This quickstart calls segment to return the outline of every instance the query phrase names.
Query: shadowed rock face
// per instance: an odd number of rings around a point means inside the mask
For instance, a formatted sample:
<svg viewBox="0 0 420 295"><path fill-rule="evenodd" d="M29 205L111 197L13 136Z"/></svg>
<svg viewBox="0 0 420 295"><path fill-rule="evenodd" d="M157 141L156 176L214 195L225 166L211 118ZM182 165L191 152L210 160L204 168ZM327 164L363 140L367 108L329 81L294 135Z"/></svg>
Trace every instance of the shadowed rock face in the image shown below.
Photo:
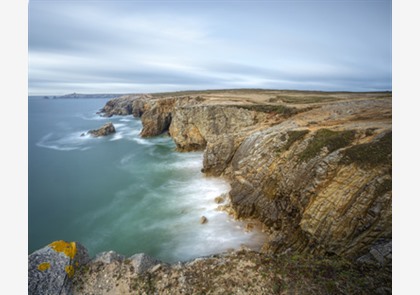
<svg viewBox="0 0 420 295"><path fill-rule="evenodd" d="M144 111L144 103L150 99L150 95L144 94L138 95L126 95L116 98L109 100L103 108L99 112L102 116L109 117L116 115L133 115L136 117L140 117Z"/></svg>
<svg viewBox="0 0 420 295"><path fill-rule="evenodd" d="M115 128L111 122L109 123L107 123L98 129L88 131L88 133L95 137L106 136L116 132Z"/></svg>

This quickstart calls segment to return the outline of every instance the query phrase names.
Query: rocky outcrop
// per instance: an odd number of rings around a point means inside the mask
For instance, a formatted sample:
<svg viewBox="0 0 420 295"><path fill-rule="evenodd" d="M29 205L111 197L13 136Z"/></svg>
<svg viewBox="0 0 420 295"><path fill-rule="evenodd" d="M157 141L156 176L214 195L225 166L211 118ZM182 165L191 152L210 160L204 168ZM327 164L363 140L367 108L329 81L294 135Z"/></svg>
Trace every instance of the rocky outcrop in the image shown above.
<svg viewBox="0 0 420 295"><path fill-rule="evenodd" d="M93 260L80 271L76 272L73 293L86 295L115 294L271 294L391 294L391 287L390 272L382 270L374 265L367 270L360 271L359 266L350 264L346 261L337 257L326 259L314 257L295 255L271 255L240 249L241 250L199 258L189 261L172 264L159 263L137 272L130 259L122 261L116 260L105 263Z"/></svg>
<svg viewBox="0 0 420 295"><path fill-rule="evenodd" d="M267 114L234 106L218 105L189 105L177 107L175 110L169 132L177 146L178 150L183 151L203 150L207 148L206 156L203 169L210 172L213 167L217 175L223 169L219 165L225 163L227 159L231 157L238 145L245 136L257 130L267 126L268 116ZM218 154L226 159L219 159L217 163L213 163L214 155Z"/></svg>
<svg viewBox="0 0 420 295"><path fill-rule="evenodd" d="M126 95L109 100L103 108L99 112L102 116L109 117L116 115L133 115L136 117L140 117L144 111L144 103L149 100L150 100L151 96L146 94L140 94L138 95Z"/></svg>
<svg viewBox="0 0 420 295"><path fill-rule="evenodd" d="M114 125L110 122L103 125L103 126L97 129L88 131L88 135L89 134L94 137L106 136L116 132Z"/></svg>
<svg viewBox="0 0 420 295"><path fill-rule="evenodd" d="M306 133L305 129L298 140L294 129L283 129L281 125L269 130L256 134L246 139L236 153L232 161L233 170L232 189L230 193L233 207L238 217L249 218L256 218L272 228L275 234L270 244L270 249L276 252L290 248L300 253L305 252L324 254L332 253L352 257L360 256L379 240L384 239L390 240L392 236L391 211L391 186L390 159L391 155L390 144L391 133L387 131L367 137L363 131L355 131L350 140L345 138L351 132L343 131L326 131L322 129ZM372 163L366 158L359 161L351 155L351 151L363 146L367 149L375 145L383 145L383 159L377 163ZM321 133L328 133L329 141L337 140L336 145L329 145L330 141L318 144ZM363 140L363 144L356 143Z"/></svg>
<svg viewBox="0 0 420 295"><path fill-rule="evenodd" d="M144 110L143 114L141 118L143 127L140 134L143 137L149 137L159 135L167 131L168 131L172 118L172 112L174 108L175 104L175 98L164 98L166 99L151 100L144 104Z"/></svg>
<svg viewBox="0 0 420 295"><path fill-rule="evenodd" d="M89 256L86 248L82 245L76 242L55 241L47 246L30 254L28 258L28 294L33 295L37 294L42 295L68 294L72 294L72 280L76 270L89 261Z"/></svg>

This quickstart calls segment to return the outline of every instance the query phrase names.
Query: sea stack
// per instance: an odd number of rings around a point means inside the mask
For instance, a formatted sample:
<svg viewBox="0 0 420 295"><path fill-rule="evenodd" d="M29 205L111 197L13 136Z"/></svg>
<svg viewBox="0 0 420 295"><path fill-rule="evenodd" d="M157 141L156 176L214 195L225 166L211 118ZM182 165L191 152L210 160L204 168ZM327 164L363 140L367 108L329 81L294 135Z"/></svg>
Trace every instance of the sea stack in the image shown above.
<svg viewBox="0 0 420 295"><path fill-rule="evenodd" d="M114 125L110 122L108 123L107 123L98 129L96 129L88 131L88 133L95 137L106 136L116 132Z"/></svg>

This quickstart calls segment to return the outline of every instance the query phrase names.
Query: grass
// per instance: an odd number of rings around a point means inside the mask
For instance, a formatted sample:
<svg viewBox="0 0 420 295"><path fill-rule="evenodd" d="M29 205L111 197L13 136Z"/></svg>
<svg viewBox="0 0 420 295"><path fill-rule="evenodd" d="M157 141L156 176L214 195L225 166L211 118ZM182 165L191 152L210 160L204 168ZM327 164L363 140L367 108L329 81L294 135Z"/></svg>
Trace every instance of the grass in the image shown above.
<svg viewBox="0 0 420 295"><path fill-rule="evenodd" d="M380 165L392 165L392 132L388 132L378 140L368 143L356 145L344 151L344 155L340 163L346 164L355 163L360 166L365 167L372 167Z"/></svg>
<svg viewBox="0 0 420 295"><path fill-rule="evenodd" d="M288 96L280 95L273 98L269 99L270 102L277 102L281 101L285 103L302 104L306 104L322 102L336 101L342 99L342 98L331 96Z"/></svg>
<svg viewBox="0 0 420 295"><path fill-rule="evenodd" d="M240 105L235 107L243 108L249 110L266 113L273 113L281 115L285 117L289 117L298 113L297 109L293 107L289 107L282 105Z"/></svg>
<svg viewBox="0 0 420 295"><path fill-rule="evenodd" d="M313 158L320 152L323 147L327 147L327 148L330 153L341 148L349 145L353 140L355 135L355 131L351 130L339 131L334 131L327 129L319 129L315 134L313 138L308 145L305 150L298 155L300 161L307 161Z"/></svg>
<svg viewBox="0 0 420 295"><path fill-rule="evenodd" d="M290 148L293 143L299 140L305 136L309 131L307 130L298 130L294 131L291 131L287 132L287 136L287 141L284 146L280 148L277 152L280 153L286 151ZM284 141L286 138L280 138ZM284 137L286 136L284 135L283 135Z"/></svg>
<svg viewBox="0 0 420 295"><path fill-rule="evenodd" d="M392 191L392 180L390 179L386 179L381 183L380 183L378 187L376 189L374 193L375 197L381 196L385 194L386 192L391 191Z"/></svg>

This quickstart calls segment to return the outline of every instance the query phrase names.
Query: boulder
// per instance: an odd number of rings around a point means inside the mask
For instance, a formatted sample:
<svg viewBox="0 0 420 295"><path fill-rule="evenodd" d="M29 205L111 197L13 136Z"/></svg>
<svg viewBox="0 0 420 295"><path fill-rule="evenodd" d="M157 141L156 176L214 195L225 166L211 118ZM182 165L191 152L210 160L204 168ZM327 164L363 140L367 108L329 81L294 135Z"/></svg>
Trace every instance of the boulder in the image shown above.
<svg viewBox="0 0 420 295"><path fill-rule="evenodd" d="M61 240L52 243L39 250L36 251L29 255L28 260L28 294L33 295L40 294L44 295L63 294L72 294L72 279L76 269L82 265L86 264L89 260L88 252L84 246L76 242L68 242Z"/></svg>
<svg viewBox="0 0 420 295"><path fill-rule="evenodd" d="M110 122L108 123L107 123L98 129L88 131L88 133L95 137L104 136L106 136L116 132L114 125Z"/></svg>
<svg viewBox="0 0 420 295"><path fill-rule="evenodd" d="M142 273L155 266L161 264L161 261L160 261L149 256L143 253L138 253L140 254L134 254L133 256L129 257L130 264L134 267L134 271L139 274Z"/></svg>
<svg viewBox="0 0 420 295"><path fill-rule="evenodd" d="M125 258L124 256L114 251L109 251L105 252L102 252L97 254L93 260L93 262L101 262L105 264L107 264L111 263L115 261L122 262Z"/></svg>
<svg viewBox="0 0 420 295"><path fill-rule="evenodd" d="M208 222L208 219L204 216L203 215L200 219L200 224L204 224Z"/></svg>

